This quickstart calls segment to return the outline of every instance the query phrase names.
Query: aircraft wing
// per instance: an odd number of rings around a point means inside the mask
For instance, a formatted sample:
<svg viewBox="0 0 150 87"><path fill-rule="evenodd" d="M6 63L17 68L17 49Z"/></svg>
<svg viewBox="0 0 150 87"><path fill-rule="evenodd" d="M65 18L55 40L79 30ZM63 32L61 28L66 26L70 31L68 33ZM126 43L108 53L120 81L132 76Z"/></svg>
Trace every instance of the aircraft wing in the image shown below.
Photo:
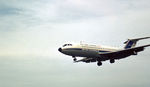
<svg viewBox="0 0 150 87"><path fill-rule="evenodd" d="M116 59L121 59L131 55L137 55L137 52L143 51L145 47L146 47L150 46L150 44L148 45L146 45L132 48L120 50L119 51L111 52L103 54L101 54L99 55L103 57L103 59L102 57L103 61L111 59L111 58Z"/></svg>
<svg viewBox="0 0 150 87"><path fill-rule="evenodd" d="M85 58L87 57L84 58L79 60L73 61L76 62L86 62L87 63L92 62L96 62L96 59L94 58Z"/></svg>

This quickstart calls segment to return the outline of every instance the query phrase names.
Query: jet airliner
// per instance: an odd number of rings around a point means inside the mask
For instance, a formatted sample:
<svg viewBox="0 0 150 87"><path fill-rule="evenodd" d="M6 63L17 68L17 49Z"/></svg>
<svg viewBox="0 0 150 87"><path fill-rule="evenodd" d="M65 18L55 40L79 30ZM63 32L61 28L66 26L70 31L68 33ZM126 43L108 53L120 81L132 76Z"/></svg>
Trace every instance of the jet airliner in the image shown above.
<svg viewBox="0 0 150 87"><path fill-rule="evenodd" d="M122 59L132 55L137 55L137 53L143 51L145 47L146 47L150 46L150 44L136 47L135 48L137 41L150 38L150 37L145 37L143 38L129 39L123 43L125 44L124 48L121 49L119 48L104 46L93 45L85 44L79 43L81 44L65 44L57 50L60 52L66 55L72 56L73 57L73 61L76 62L83 62L88 63L93 62L97 62L97 65L100 66L102 65L102 61L110 60L109 61L111 62L109 63L114 63L116 59L117 60ZM83 59L77 60L76 56L77 57L83 57Z"/></svg>

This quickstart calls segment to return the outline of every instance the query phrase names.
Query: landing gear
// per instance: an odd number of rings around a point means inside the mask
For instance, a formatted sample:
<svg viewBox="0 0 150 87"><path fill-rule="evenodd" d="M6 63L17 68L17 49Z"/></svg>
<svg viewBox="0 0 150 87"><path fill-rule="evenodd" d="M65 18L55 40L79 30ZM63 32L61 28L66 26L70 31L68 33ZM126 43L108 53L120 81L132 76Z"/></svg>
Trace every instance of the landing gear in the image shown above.
<svg viewBox="0 0 150 87"><path fill-rule="evenodd" d="M76 62L77 60L75 56L71 56L73 57L73 61Z"/></svg>
<svg viewBox="0 0 150 87"><path fill-rule="evenodd" d="M98 66L101 66L102 64L101 60L100 62L99 60L97 63Z"/></svg>
<svg viewBox="0 0 150 87"><path fill-rule="evenodd" d="M78 60L75 58L72 60L76 62Z"/></svg>
<svg viewBox="0 0 150 87"><path fill-rule="evenodd" d="M114 59L110 59L110 63L114 63L116 61Z"/></svg>

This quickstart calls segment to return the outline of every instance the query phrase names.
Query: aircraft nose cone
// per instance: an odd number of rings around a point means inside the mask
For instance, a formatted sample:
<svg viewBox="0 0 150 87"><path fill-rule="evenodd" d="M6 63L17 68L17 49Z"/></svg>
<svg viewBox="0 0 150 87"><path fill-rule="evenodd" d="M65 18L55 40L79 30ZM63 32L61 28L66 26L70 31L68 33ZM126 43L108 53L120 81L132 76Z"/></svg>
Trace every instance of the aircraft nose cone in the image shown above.
<svg viewBox="0 0 150 87"><path fill-rule="evenodd" d="M62 52L62 48L59 48L58 51L61 52Z"/></svg>

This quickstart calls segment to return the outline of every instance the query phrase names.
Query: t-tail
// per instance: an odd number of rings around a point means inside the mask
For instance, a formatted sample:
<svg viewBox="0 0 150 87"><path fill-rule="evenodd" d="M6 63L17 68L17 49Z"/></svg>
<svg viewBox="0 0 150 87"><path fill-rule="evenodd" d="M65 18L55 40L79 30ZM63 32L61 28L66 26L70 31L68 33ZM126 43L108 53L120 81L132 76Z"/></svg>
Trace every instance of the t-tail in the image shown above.
<svg viewBox="0 0 150 87"><path fill-rule="evenodd" d="M137 41L150 38L150 37L146 37L142 38L138 38L134 39L129 39L125 42L123 43L126 44L124 48L126 49L135 47L137 42Z"/></svg>

